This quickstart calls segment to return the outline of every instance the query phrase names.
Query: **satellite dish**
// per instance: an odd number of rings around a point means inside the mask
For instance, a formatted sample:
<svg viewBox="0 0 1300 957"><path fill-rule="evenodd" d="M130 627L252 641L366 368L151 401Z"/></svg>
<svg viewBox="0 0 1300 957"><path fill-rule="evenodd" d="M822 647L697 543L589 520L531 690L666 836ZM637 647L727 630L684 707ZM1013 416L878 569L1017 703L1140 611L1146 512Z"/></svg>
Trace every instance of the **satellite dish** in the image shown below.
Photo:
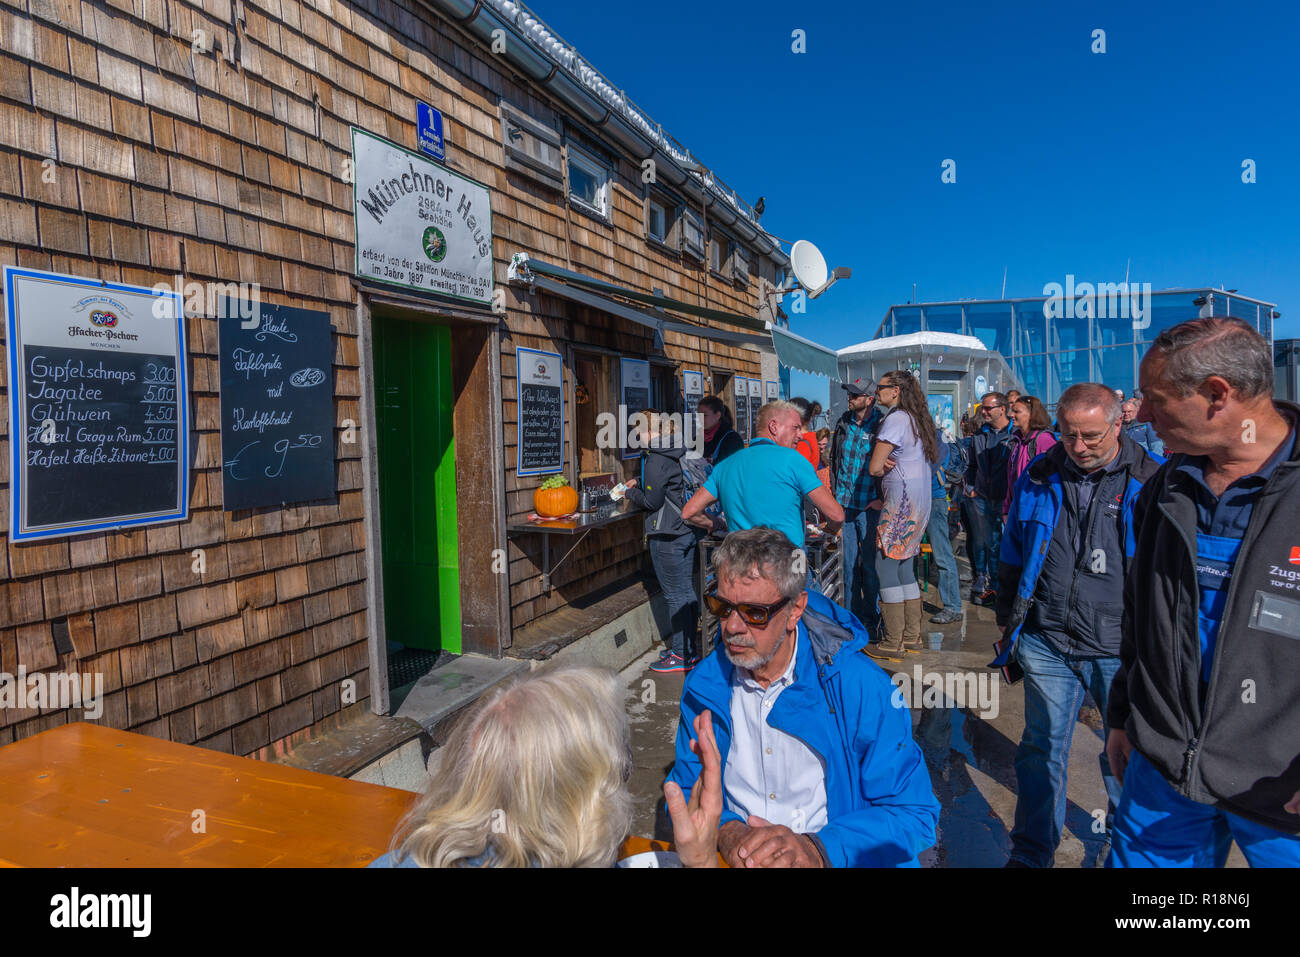
<svg viewBox="0 0 1300 957"><path fill-rule="evenodd" d="M802 287L810 293L816 292L826 285L829 275L826 261L819 249L812 243L806 240L798 240L792 245L790 257L792 272Z"/></svg>

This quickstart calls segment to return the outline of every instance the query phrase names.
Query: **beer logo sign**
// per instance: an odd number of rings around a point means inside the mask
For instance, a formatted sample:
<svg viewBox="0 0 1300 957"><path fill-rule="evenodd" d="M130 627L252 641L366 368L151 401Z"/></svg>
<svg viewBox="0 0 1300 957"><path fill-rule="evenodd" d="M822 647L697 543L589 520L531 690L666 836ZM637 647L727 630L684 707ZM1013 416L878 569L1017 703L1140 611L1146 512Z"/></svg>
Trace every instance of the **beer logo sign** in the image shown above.
<svg viewBox="0 0 1300 957"><path fill-rule="evenodd" d="M92 324L99 327L112 327L117 325L118 319L114 313L106 310L97 310L91 312L89 317Z"/></svg>

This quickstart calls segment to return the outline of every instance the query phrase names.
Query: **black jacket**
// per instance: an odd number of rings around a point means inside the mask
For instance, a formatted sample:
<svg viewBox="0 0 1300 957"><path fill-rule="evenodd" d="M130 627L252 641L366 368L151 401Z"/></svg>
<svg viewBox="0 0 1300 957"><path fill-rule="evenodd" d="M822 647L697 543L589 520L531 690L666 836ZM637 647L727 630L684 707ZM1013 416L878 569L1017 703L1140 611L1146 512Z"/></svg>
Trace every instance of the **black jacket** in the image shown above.
<svg viewBox="0 0 1300 957"><path fill-rule="evenodd" d="M973 436L970 446L970 458L966 476L966 487L975 491L976 495L999 504L999 508L1006 499L1007 485L1007 466L1012 435L1011 424L997 432L988 424Z"/></svg>
<svg viewBox="0 0 1300 957"><path fill-rule="evenodd" d="M709 459L711 464L715 466L732 454L744 448L744 442L738 433L732 428L720 429L712 441L705 444L703 451L704 456Z"/></svg>
<svg viewBox="0 0 1300 957"><path fill-rule="evenodd" d="M685 501L685 482L680 462L685 452L685 448L667 448L662 450L650 449L643 451L641 475L638 485L628 488L626 494L630 502L648 512L645 521L645 536L678 536L697 528L681 519L681 511Z"/></svg>
<svg viewBox="0 0 1300 957"><path fill-rule="evenodd" d="M1300 557L1300 441L1289 460L1280 463L1258 495L1235 565L1220 623L1205 705L1200 700L1201 671L1197 613L1199 598L1195 564L1197 515L1191 477L1176 470L1186 457L1176 453L1143 488L1135 508L1136 551L1126 582L1120 669L1111 690L1108 711L1109 727L1126 729L1130 741L1182 795L1200 803L1217 806L1281 831L1300 834L1300 817L1282 808L1300 788L1300 565L1293 562ZM1280 401L1274 404L1294 425L1300 421L1300 406Z"/></svg>
<svg viewBox="0 0 1300 957"><path fill-rule="evenodd" d="M1025 509L1025 503L1013 503L1002 540L1019 539L1023 548L1037 541L1042 552L1025 560L1035 576L1032 597L1023 613L1024 631L1044 637L1063 654L1086 657L1114 657L1120 653L1128 526L1123 501L1131 486L1134 492L1157 471L1158 465L1135 441L1121 433L1118 454L1112 465L1097 478L1088 509L1081 513L1075 488L1083 481L1072 467L1063 444L1057 443L1029 463L1016 495L1046 492L1055 509ZM1011 623L1024 569L1000 555L995 616L1000 627ZM1054 510L1054 527L1038 530L1023 527L1041 521ZM1105 557L1102 563L1097 562L1098 551Z"/></svg>

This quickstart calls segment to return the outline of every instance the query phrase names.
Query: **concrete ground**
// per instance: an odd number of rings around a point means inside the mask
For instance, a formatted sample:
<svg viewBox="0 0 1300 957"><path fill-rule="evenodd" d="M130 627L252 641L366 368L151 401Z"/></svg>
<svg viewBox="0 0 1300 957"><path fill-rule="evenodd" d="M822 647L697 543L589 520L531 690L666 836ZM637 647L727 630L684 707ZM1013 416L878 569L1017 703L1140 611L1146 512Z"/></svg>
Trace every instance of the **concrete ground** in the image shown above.
<svg viewBox="0 0 1300 957"><path fill-rule="evenodd" d="M1000 635L990 608L967 605L965 620L941 627L927 620L937 609L938 593L933 583L923 595L927 610L922 622L923 651L879 663L892 674L959 673L966 684L949 686L954 695L917 692L912 702L913 733L926 758L935 792L942 806L936 845L921 855L923 867L1002 867L1008 858L1016 801L1015 752L1024 727L1024 683L1009 686L985 666L993 659L992 645ZM660 787L672 765L683 675L657 675L648 669L661 651L658 645L620 674L627 681L635 768L629 784L637 800L633 834L672 839ZM1104 818L1107 802L1098 761L1103 749L1101 715L1088 697L1078 716L1069 761L1065 831L1054 862L1056 867L1095 867L1103 845L1093 823ZM1245 865L1239 850L1234 846L1228 867Z"/></svg>

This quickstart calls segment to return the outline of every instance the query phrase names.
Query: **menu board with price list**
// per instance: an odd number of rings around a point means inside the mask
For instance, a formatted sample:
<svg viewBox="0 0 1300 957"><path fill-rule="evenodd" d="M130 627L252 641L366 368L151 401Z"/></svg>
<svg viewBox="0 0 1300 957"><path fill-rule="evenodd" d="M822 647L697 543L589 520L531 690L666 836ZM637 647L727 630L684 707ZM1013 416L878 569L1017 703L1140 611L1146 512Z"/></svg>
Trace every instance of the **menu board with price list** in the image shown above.
<svg viewBox="0 0 1300 957"><path fill-rule="evenodd" d="M14 543L188 518L189 411L184 318L181 296L175 292L7 266L4 271L11 436L10 534Z"/></svg>
<svg viewBox="0 0 1300 957"><path fill-rule="evenodd" d="M223 508L229 510L332 499L336 490L332 364L332 330L329 313L286 306L227 301L219 320L222 428Z"/></svg>

